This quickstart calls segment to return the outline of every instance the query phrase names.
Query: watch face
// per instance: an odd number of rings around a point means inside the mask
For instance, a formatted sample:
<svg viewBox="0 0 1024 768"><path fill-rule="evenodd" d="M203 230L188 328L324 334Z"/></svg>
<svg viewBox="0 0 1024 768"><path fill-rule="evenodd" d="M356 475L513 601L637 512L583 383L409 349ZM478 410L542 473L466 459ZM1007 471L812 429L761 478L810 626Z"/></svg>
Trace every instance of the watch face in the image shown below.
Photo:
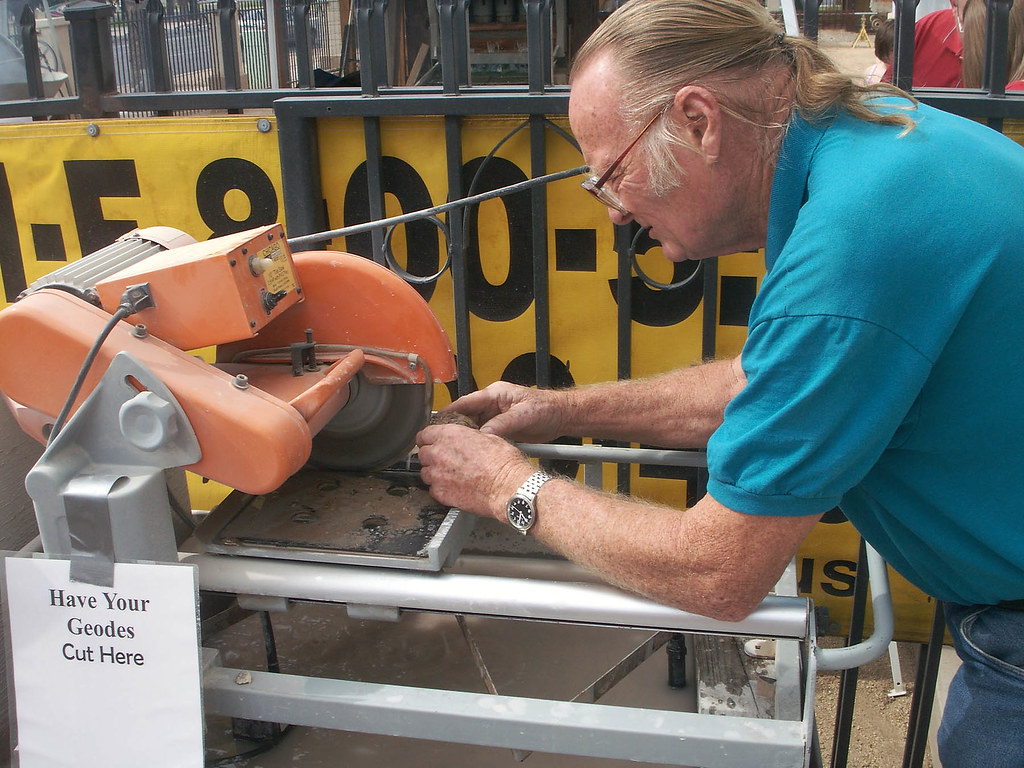
<svg viewBox="0 0 1024 768"><path fill-rule="evenodd" d="M524 498L519 496L515 496L508 502L507 509L507 515L510 522L516 529L524 532L530 528L534 519L534 511L532 505Z"/></svg>

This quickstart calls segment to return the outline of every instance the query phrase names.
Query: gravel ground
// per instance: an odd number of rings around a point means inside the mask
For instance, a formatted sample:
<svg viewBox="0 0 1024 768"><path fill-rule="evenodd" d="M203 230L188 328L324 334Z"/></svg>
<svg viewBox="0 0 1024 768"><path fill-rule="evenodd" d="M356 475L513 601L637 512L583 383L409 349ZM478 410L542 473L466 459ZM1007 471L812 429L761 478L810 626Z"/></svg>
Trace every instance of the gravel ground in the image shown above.
<svg viewBox="0 0 1024 768"><path fill-rule="evenodd" d="M902 764L915 677L918 645L904 643L899 645L900 668L906 695L891 696L894 686L893 676L888 654L860 668L847 763L848 768L900 768ZM817 679L816 714L824 764L828 766L832 748L837 698L840 681L840 672L820 673ZM821 638L822 646L833 647L842 645L841 638ZM927 754L923 764L924 768L932 768L933 762Z"/></svg>

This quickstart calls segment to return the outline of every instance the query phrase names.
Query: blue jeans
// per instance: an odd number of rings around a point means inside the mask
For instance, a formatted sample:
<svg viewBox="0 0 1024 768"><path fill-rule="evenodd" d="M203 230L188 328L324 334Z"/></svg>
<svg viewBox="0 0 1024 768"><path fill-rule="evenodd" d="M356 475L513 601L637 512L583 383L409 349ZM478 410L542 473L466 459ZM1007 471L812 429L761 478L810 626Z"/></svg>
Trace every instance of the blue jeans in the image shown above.
<svg viewBox="0 0 1024 768"><path fill-rule="evenodd" d="M945 617L957 652L963 663L951 682L938 735L939 756L944 768L1018 768L1024 765L1024 610L982 605L961 605L944 603Z"/></svg>

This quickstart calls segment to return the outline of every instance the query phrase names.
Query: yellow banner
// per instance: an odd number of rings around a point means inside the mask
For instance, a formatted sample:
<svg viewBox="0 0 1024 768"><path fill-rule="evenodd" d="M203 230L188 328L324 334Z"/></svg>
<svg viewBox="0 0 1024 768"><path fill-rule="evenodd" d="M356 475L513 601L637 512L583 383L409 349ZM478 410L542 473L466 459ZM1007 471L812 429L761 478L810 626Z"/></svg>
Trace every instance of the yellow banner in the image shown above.
<svg viewBox="0 0 1024 768"><path fill-rule="evenodd" d="M12 302L26 285L70 261L100 249L134 227L173 226L200 240L284 219L278 139L273 117L199 117L0 125L0 273L6 302ZM579 190L578 177L549 184L547 212L553 385L564 386L616 378L618 260L613 245L614 230L603 208ZM532 218L529 192L483 203L466 218L472 370L478 386L501 378L535 384ZM685 289L665 293L632 279L631 375L642 376L700 362L703 325L701 273ZM448 199L443 119L436 117L397 117L381 120L386 216L434 206ZM333 118L319 121L319 147L324 198L331 229L368 220L363 122L357 118ZM797 567L801 590L827 609L832 631L846 631L858 539L849 523L822 524L802 546ZM480 118L462 122L464 192L475 193L524 180L530 176L529 133L516 118ZM761 255L747 253L719 259L718 356L737 355L745 338L747 313L764 269ZM447 241L437 224L427 221L399 227L387 239L397 263L415 274L434 274L445 264ZM700 494L695 471L633 467L631 480L636 494L680 507ZM918 591L896 578L897 626L901 639L926 639L932 606ZM650 278L663 284L682 280L702 265L667 263L654 243L640 242L638 262ZM549 172L580 166L583 159L559 131L550 130L546 146ZM454 329L451 274L447 271L428 292L430 304L451 335ZM196 508L210 508L227 489L195 480L191 485ZM334 242L331 247L371 256L369 234ZM438 386L437 407L448 402L448 390ZM496 144L507 138L493 158L486 159Z"/></svg>

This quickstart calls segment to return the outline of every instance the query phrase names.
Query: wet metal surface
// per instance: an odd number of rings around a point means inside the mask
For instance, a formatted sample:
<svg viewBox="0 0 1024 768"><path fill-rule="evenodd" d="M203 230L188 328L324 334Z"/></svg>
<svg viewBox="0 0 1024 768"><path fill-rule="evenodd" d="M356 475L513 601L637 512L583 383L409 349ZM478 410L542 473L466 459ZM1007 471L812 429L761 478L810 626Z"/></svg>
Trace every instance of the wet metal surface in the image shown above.
<svg viewBox="0 0 1024 768"><path fill-rule="evenodd" d="M434 501L415 475L398 472L367 474L305 469L293 476L280 489L261 497L234 492L210 514L196 534L210 552L344 562L373 565L375 560L385 560L387 565L396 566L396 560L407 560L406 568L438 569L441 564L430 557L430 549L441 545L435 538L447 532L446 519L452 513Z"/></svg>

